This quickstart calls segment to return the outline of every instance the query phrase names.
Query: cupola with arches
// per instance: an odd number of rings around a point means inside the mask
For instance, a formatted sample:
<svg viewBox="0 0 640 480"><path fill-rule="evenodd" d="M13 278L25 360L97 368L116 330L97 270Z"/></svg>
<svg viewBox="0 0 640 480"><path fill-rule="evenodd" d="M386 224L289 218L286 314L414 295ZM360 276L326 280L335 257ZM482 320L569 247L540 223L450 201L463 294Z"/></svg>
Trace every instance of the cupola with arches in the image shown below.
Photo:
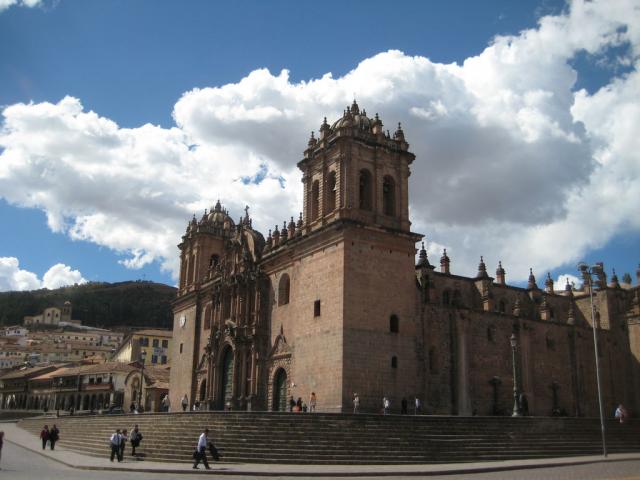
<svg viewBox="0 0 640 480"><path fill-rule="evenodd" d="M313 131L303 158L298 164L303 173L304 195L304 224L307 233L336 220L344 218L409 232L411 226L408 215L408 180L410 173L410 165L416 156L408 150L408 146L400 123L392 136L386 129L377 113L372 119L355 101L343 111L343 115L330 125L324 118L318 137Z"/></svg>

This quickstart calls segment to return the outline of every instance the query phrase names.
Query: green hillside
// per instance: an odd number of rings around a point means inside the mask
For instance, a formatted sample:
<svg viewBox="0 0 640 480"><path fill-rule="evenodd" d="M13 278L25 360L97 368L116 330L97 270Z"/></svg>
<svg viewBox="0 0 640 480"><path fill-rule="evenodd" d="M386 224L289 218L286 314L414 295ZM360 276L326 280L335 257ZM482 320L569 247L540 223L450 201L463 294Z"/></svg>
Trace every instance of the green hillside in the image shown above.
<svg viewBox="0 0 640 480"><path fill-rule="evenodd" d="M80 320L85 325L107 328L123 326L132 327L151 327L172 328L171 302L176 297L176 289L167 285L145 281L131 281L110 284L90 282L86 284L60 288L55 290L45 289L21 292L0 292L0 325L21 324L25 315L36 315L48 306L61 306L68 299L72 304L72 318Z"/></svg>

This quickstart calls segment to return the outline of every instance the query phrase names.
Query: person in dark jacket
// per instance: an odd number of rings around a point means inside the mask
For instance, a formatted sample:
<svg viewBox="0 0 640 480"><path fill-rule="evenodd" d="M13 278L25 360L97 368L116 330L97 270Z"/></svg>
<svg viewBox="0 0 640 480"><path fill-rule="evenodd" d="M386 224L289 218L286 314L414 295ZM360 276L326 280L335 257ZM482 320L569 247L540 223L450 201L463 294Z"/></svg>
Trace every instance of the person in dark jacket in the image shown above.
<svg viewBox="0 0 640 480"><path fill-rule="evenodd" d="M42 449L44 450L46 447L47 441L49 441L50 437L50 433L48 425L44 425L44 427L40 434L40 438L42 441Z"/></svg>
<svg viewBox="0 0 640 480"><path fill-rule="evenodd" d="M54 450L55 444L59 439L60 436L60 432L57 426L54 424L51 429L49 433L49 437L50 445L51 450Z"/></svg>

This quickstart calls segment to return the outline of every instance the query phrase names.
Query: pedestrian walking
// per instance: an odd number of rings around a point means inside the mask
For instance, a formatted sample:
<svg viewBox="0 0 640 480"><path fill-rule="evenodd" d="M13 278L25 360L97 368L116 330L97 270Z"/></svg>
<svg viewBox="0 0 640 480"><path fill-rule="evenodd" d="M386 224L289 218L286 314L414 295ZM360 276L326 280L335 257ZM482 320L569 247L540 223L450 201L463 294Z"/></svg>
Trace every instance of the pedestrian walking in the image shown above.
<svg viewBox="0 0 640 480"><path fill-rule="evenodd" d="M50 437L50 433L48 425L44 425L44 427L40 434L40 438L42 441L42 449L44 450L46 447L47 442L48 442Z"/></svg>
<svg viewBox="0 0 640 480"><path fill-rule="evenodd" d="M614 415L616 419L618 419L620 423L624 423L626 421L628 414L625 407L624 408L623 404L619 404L619 405L616 410Z"/></svg>
<svg viewBox="0 0 640 480"><path fill-rule="evenodd" d="M310 397L309 404L309 412L312 413L316 411L317 398L315 392L312 392Z"/></svg>
<svg viewBox="0 0 640 480"><path fill-rule="evenodd" d="M119 428L110 436L110 442L111 452L110 461L113 462L115 456L119 463L121 460L119 454L120 449L121 433Z"/></svg>
<svg viewBox="0 0 640 480"><path fill-rule="evenodd" d="M59 439L60 435L60 431L56 425L54 423L49 433L49 438L50 446L51 450L54 450L55 444Z"/></svg>
<svg viewBox="0 0 640 480"><path fill-rule="evenodd" d="M194 453L194 462L193 469L198 469L198 466L201 460L207 470L210 469L207 459L206 454L206 449L209 442L208 439L208 435L209 431L208 428L205 428L199 438L196 449Z"/></svg>
<svg viewBox="0 0 640 480"><path fill-rule="evenodd" d="M389 413L390 406L390 402L388 398L386 397L387 396L383 397L383 414L386 415Z"/></svg>
<svg viewBox="0 0 640 480"><path fill-rule="evenodd" d="M353 412L354 414L358 414L359 413L360 403L359 395L356 393L354 393L353 396Z"/></svg>
<svg viewBox="0 0 640 480"><path fill-rule="evenodd" d="M140 444L143 438L143 436L139 429L139 427L137 423L132 430L130 436L130 440L132 448L132 456L136 456L136 449Z"/></svg>
<svg viewBox="0 0 640 480"><path fill-rule="evenodd" d="M129 438L127 429L123 429L120 435L119 454L119 459L122 460L124 456L124 452L125 450L126 444Z"/></svg>
<svg viewBox="0 0 640 480"><path fill-rule="evenodd" d="M186 412L189 404L187 394L185 394L181 401L181 404L183 412Z"/></svg>
<svg viewBox="0 0 640 480"><path fill-rule="evenodd" d="M416 415L420 413L421 411L421 403L420 399L416 396L415 398L414 409L414 414Z"/></svg>
<svg viewBox="0 0 640 480"><path fill-rule="evenodd" d="M4 431L0 431L0 460L1 458L2 450L3 446L4 436Z"/></svg>
<svg viewBox="0 0 640 480"><path fill-rule="evenodd" d="M162 411L165 412L169 412L169 404L170 406L169 399L169 395L167 394L166 393L162 400Z"/></svg>
<svg viewBox="0 0 640 480"><path fill-rule="evenodd" d="M406 398L403 397L401 401L401 414L407 414L408 412L408 403L406 399Z"/></svg>
<svg viewBox="0 0 640 480"><path fill-rule="evenodd" d="M295 405L296 407L296 402L293 397L294 396L290 396L289 403L289 411L292 412L293 412Z"/></svg>

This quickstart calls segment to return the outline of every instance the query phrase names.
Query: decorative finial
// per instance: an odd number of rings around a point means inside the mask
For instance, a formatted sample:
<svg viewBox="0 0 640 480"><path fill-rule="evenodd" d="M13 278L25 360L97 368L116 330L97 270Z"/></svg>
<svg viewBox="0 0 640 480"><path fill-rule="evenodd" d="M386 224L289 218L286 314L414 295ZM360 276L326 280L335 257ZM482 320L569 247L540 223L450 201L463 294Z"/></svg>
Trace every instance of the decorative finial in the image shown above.
<svg viewBox="0 0 640 480"><path fill-rule="evenodd" d="M483 256L480 257L480 262L478 268L477 278L488 278L488 275L486 270L486 266L484 262Z"/></svg>

